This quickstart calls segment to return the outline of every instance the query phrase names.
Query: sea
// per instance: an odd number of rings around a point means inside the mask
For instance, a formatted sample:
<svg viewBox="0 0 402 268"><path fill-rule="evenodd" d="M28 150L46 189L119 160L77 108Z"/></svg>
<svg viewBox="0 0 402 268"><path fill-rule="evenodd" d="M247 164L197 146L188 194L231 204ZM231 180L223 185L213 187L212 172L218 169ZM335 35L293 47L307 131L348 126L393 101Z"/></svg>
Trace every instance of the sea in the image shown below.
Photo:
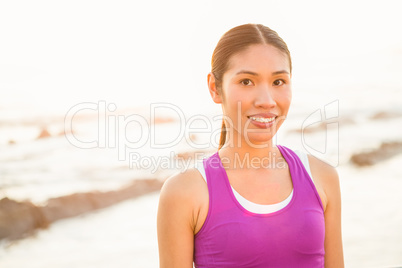
<svg viewBox="0 0 402 268"><path fill-rule="evenodd" d="M268 0L266 7L277 11L273 19L265 18L263 10L254 18L237 4L233 8L233 15L227 14L228 21L216 27L211 20L228 6L221 4L214 10L201 17L194 9L209 10L199 5L183 4L183 14L170 6L160 3L164 11L150 12L157 7L136 5L122 1L115 5L82 3L82 9L77 9L79 2L67 5L44 2L35 7L28 3L19 12L16 4L6 4L11 29L1 28L2 33L11 39L1 47L12 54L1 53L0 72L0 196L20 201L28 200L37 205L44 205L49 198L95 190L106 191L118 189L137 179L165 179L172 174L190 167L217 148L222 119L222 106L213 102L209 94L206 81L211 53L223 29L251 20L277 26L288 38L293 60L293 98L288 116L273 142L315 155L337 168L340 176L343 212L343 235L346 267L402 267L402 212L399 207L402 198L398 190L402 185L401 154L367 167L358 167L349 160L353 154L377 149L383 142L402 142L402 40L392 36L392 29L400 28L401 19L395 18L397 1L384 1L390 9L363 2L367 12L360 16L352 12L361 6L353 4L348 11L346 2L335 7L319 4L315 7L320 16L309 10L303 15L294 8L291 12L298 20L306 17L304 36L301 25L295 25L278 15L284 6ZM156 232L156 216L158 196L156 192L73 218L61 220L32 236L15 241L1 241L0 246L0 267L158 267L158 254ZM176 156L188 152L200 152L197 159L180 159ZM141 8L155 17L130 18L141 13ZM170 17L168 9L176 16L164 26L157 27ZM340 13L325 17L333 9ZM126 26L143 21L143 26ZM337 29L335 18L342 21ZM9 14L19 14L15 19Z"/></svg>

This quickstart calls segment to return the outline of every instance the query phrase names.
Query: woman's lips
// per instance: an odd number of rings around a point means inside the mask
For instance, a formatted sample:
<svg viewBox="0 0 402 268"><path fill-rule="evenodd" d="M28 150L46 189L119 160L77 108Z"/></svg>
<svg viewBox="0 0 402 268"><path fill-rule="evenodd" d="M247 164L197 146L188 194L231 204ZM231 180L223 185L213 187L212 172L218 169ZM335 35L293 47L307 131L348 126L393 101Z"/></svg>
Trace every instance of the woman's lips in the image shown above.
<svg viewBox="0 0 402 268"><path fill-rule="evenodd" d="M277 117L277 114L269 113L259 113L255 114L252 114L248 116L248 118L252 117L259 118L270 118Z"/></svg>
<svg viewBox="0 0 402 268"><path fill-rule="evenodd" d="M276 116L266 118L253 116L248 116L248 117L252 124L260 128L267 128L271 127L274 123L275 122ZM261 121L265 121L266 122L261 122ZM256 121L260 119L260 121Z"/></svg>

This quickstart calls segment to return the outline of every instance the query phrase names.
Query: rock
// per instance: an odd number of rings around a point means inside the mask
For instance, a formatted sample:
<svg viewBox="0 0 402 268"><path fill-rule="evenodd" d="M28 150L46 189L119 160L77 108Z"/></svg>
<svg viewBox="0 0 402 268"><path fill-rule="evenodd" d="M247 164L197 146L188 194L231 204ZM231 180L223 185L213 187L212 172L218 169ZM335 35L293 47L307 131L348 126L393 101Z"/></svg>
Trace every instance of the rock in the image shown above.
<svg viewBox="0 0 402 268"><path fill-rule="evenodd" d="M190 134L189 139L193 142L197 141L198 139L196 134Z"/></svg>
<svg viewBox="0 0 402 268"><path fill-rule="evenodd" d="M51 223L60 219L72 217L98 209L107 207L122 201L155 191L159 190L163 186L163 181L156 179L139 179L134 181L129 185L115 191L102 192L96 191L84 193L76 193L69 195L49 199L45 206L36 206L30 202L18 202L4 197L0 202L0 239L6 238L13 239L20 238L38 228L45 228Z"/></svg>
<svg viewBox="0 0 402 268"><path fill-rule="evenodd" d="M397 154L402 153L402 142L383 142L378 148L371 151L358 153L352 155L350 159L350 161L354 164L358 166L368 166L373 165L381 161L388 159Z"/></svg>
<svg viewBox="0 0 402 268"><path fill-rule="evenodd" d="M327 129L327 125L333 123L338 123L340 127L343 126L355 124L355 122L353 119L346 117L342 117L338 118L325 121L318 122L308 126L303 129L301 127L296 129L292 129L288 131L290 132L297 133L301 133L303 132L304 134L313 133L321 131L326 131Z"/></svg>
<svg viewBox="0 0 402 268"><path fill-rule="evenodd" d="M6 198L0 199L0 239L7 238L13 239L22 237L25 234L30 233L34 230L38 228L44 228L48 226L49 222L47 222L40 208L37 207L30 202L19 202Z"/></svg>
<svg viewBox="0 0 402 268"><path fill-rule="evenodd" d="M400 117L402 116L400 113L385 111L380 111L371 116L370 119L374 120L387 119L395 118Z"/></svg>
<svg viewBox="0 0 402 268"><path fill-rule="evenodd" d="M86 212L93 211L96 207L92 202L88 195L91 193L75 193L70 195L54 198L49 199L46 206L42 207L43 213L45 217L49 222L53 222L60 219L65 218L76 216Z"/></svg>
<svg viewBox="0 0 402 268"><path fill-rule="evenodd" d="M169 123L177 121L173 118L167 117L155 117L153 121L150 123L154 124Z"/></svg>
<svg viewBox="0 0 402 268"><path fill-rule="evenodd" d="M37 139L48 138L46 137L51 137L51 135L47 130L46 128L43 128L37 138Z"/></svg>
<svg viewBox="0 0 402 268"><path fill-rule="evenodd" d="M76 133L72 130L67 131L64 129L58 133L57 136L64 136L69 135L73 135Z"/></svg>

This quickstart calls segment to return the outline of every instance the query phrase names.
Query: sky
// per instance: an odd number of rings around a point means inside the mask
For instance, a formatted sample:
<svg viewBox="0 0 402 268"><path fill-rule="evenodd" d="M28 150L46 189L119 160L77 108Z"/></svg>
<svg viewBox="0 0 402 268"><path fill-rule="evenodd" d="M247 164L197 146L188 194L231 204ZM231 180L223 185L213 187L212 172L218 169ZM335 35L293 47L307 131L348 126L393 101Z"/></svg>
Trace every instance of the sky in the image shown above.
<svg viewBox="0 0 402 268"><path fill-rule="evenodd" d="M315 73L325 70L320 67L335 59L339 62L358 56L368 57L366 68L370 72L369 56L380 51L402 49L400 1L210 1L54 1L1 1L0 9L0 111L7 111L12 107L35 113L64 113L76 103L105 101L116 104L117 108L134 107L152 102L170 102L193 108L215 107L208 93L206 78L210 68L210 61L213 50L220 37L230 28L245 23L261 23L277 31L288 44L293 58L295 79L305 84L313 78ZM352 67L343 72L355 72Z"/></svg>

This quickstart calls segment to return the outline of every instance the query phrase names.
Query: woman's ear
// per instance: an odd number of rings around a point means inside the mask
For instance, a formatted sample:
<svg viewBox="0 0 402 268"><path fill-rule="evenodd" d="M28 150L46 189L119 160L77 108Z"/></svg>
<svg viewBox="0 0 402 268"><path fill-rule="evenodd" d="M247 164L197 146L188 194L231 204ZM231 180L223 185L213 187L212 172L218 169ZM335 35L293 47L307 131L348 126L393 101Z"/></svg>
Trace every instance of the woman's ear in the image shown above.
<svg viewBox="0 0 402 268"><path fill-rule="evenodd" d="M222 97L219 93L217 89L216 81L214 76L212 72L211 71L208 75L207 80L208 78L208 86L210 94L214 102L218 104L221 103L222 103Z"/></svg>

